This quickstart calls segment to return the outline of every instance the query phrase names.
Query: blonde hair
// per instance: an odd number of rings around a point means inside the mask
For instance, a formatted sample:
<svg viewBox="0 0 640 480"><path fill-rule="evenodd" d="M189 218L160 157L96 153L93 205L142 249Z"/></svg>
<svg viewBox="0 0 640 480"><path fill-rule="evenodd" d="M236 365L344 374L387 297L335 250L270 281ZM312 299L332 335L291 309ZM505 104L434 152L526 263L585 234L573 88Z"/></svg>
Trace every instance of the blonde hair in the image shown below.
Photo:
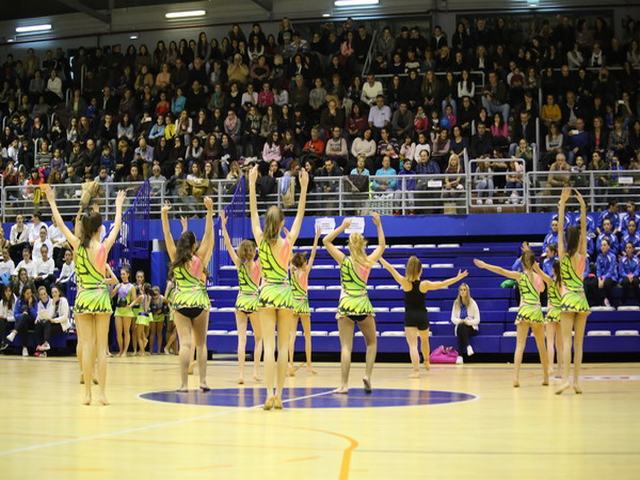
<svg viewBox="0 0 640 480"><path fill-rule="evenodd" d="M265 215L265 224L263 234L263 239L272 245L276 243L280 233L282 221L285 219L282 211L278 206L271 206L267 211Z"/></svg>
<svg viewBox="0 0 640 480"><path fill-rule="evenodd" d="M240 244L237 249L237 254L240 260L243 262L251 261L255 256L255 247L256 249L255 243L251 240L243 240Z"/></svg>
<svg viewBox="0 0 640 480"><path fill-rule="evenodd" d="M460 293L459 292L461 287L466 287L467 291L467 300L468 298L466 305L470 305L473 300L471 296L471 291L469 285L466 283L461 283L458 288L458 294L454 302L454 308L459 308L463 304Z"/></svg>
<svg viewBox="0 0 640 480"><path fill-rule="evenodd" d="M367 267L371 267L372 265L365 252L367 241L360 233L355 232L350 234L348 244L349 249L351 258L357 263L363 266Z"/></svg>
<svg viewBox="0 0 640 480"><path fill-rule="evenodd" d="M415 256L411 256L408 260L406 264L405 271L405 276L407 280L411 282L415 281L419 279L422 271L422 264L419 258Z"/></svg>

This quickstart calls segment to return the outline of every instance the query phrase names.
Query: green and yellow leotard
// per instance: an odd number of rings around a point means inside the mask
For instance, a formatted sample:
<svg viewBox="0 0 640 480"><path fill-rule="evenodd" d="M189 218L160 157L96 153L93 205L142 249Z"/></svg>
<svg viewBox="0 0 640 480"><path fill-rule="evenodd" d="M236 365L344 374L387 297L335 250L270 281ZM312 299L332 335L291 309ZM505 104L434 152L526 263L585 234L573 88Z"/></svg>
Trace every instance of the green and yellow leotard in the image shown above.
<svg viewBox="0 0 640 480"><path fill-rule="evenodd" d="M523 272L518 280L518 287L520 292L521 300L520 306L516 317L515 324L522 322L533 323L544 323L545 319L541 308L540 295L527 274Z"/></svg>
<svg viewBox="0 0 640 480"><path fill-rule="evenodd" d="M259 262L242 262L238 269L238 276L239 290L235 305L236 310L248 314L253 313L258 310L258 305L261 271Z"/></svg>
<svg viewBox="0 0 640 480"><path fill-rule="evenodd" d="M77 248L75 269L78 291L74 306L74 314L83 314L112 313L111 299L104 274L100 273L94 264L99 262L92 262L85 247L81 245Z"/></svg>
<svg viewBox="0 0 640 480"><path fill-rule="evenodd" d="M260 288L258 302L260 308L265 308L286 309L293 310L294 306L292 289L290 284L288 267L282 265L288 265L291 249L286 238L281 249L281 264L273 253L272 246L264 240L261 241L259 247L259 258L262 269L263 283Z"/></svg>
<svg viewBox="0 0 640 480"><path fill-rule="evenodd" d="M310 309L308 297L308 273L294 268L291 273L291 281L293 293L294 307L294 313L301 315L310 315Z"/></svg>
<svg viewBox="0 0 640 480"><path fill-rule="evenodd" d="M563 312L573 312L578 313L585 312L589 312L590 308L585 293L582 277L576 272L568 255L565 255L561 260L560 267L562 283L566 291L562 297L560 307Z"/></svg>
<svg viewBox="0 0 640 480"><path fill-rule="evenodd" d="M357 268L349 256L345 256L340 268L341 294L338 307L337 317L362 316L374 316L373 307L368 296L367 287L368 276L370 269L361 266L361 272L359 273Z"/></svg>
<svg viewBox="0 0 640 480"><path fill-rule="evenodd" d="M179 310L183 308L197 308L209 310L211 303L206 289L206 285L203 277L202 270L199 266L201 262L198 257L194 256L191 262L191 268L187 265L182 265L174 268L173 272L175 288L172 305L175 310Z"/></svg>
<svg viewBox="0 0 640 480"><path fill-rule="evenodd" d="M547 294L548 300L547 304L548 308L545 318L547 322L555 322L559 321L559 316L561 312L561 295L555 282L553 282L547 286Z"/></svg>

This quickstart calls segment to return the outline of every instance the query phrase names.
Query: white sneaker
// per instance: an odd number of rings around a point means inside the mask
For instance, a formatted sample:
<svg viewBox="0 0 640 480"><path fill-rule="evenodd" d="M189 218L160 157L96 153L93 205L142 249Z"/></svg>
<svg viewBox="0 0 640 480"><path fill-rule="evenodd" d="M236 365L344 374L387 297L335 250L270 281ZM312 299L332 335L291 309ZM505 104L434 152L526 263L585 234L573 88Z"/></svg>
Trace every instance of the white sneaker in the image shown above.
<svg viewBox="0 0 640 480"><path fill-rule="evenodd" d="M483 205L483 200L482 198L478 198L476 203L478 204L476 205Z"/></svg>
<svg viewBox="0 0 640 480"><path fill-rule="evenodd" d="M486 205L493 205L493 200L490 198L488 198L485 202Z"/></svg>
<svg viewBox="0 0 640 480"><path fill-rule="evenodd" d="M463 358L462 356L458 356L456 360L456 364L459 365L463 364L464 363Z"/></svg>
<svg viewBox="0 0 640 480"><path fill-rule="evenodd" d="M467 348L467 354L468 356L472 356L474 353L474 351L471 345L470 344Z"/></svg>
<svg viewBox="0 0 640 480"><path fill-rule="evenodd" d="M9 343L13 342L16 336L16 333L12 331L11 333L6 336L6 338L9 342Z"/></svg>
<svg viewBox="0 0 640 480"><path fill-rule="evenodd" d="M22 356L24 357L28 357L29 355L29 353L27 347L23 347L22 350Z"/></svg>
<svg viewBox="0 0 640 480"><path fill-rule="evenodd" d="M605 298L604 301L604 306L609 307L611 306L610 302L608 298Z"/></svg>

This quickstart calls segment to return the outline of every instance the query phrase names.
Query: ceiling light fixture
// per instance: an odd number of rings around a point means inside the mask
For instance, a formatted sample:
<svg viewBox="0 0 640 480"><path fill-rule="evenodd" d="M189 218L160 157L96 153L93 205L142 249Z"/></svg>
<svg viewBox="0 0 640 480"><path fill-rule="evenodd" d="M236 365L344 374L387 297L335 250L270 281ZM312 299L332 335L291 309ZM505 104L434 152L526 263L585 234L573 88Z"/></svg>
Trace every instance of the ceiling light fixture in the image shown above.
<svg viewBox="0 0 640 480"><path fill-rule="evenodd" d="M169 12L164 15L168 19L178 19L196 17L207 15L205 10L194 10L192 11L187 11Z"/></svg>
<svg viewBox="0 0 640 480"><path fill-rule="evenodd" d="M139 38L138 34L133 34L128 37L132 40L137 40Z"/></svg>
<svg viewBox="0 0 640 480"><path fill-rule="evenodd" d="M43 24L39 25L34 25L17 27L16 30L17 33L35 33L44 32L52 30L52 25L50 24Z"/></svg>
<svg viewBox="0 0 640 480"><path fill-rule="evenodd" d="M335 0L333 4L337 7L348 7L369 6L378 5L380 0Z"/></svg>
<svg viewBox="0 0 640 480"><path fill-rule="evenodd" d="M331 14L329 13L324 13L323 12L322 17L327 18L331 16Z"/></svg>

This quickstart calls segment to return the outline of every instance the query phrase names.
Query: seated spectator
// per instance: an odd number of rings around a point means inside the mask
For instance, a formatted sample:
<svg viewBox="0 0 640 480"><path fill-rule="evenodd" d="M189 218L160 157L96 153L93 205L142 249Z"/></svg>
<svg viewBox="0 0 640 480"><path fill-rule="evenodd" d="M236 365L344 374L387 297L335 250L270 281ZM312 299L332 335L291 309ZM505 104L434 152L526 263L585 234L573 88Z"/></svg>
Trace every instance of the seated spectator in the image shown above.
<svg viewBox="0 0 640 480"><path fill-rule="evenodd" d="M6 339L7 332L7 328L14 328L15 317L14 316L14 308L17 300L10 285L4 285L0 287L1 294L0 295L0 351L5 351L9 344Z"/></svg>
<svg viewBox="0 0 640 480"><path fill-rule="evenodd" d="M339 127L333 127L332 136L326 141L325 153L326 157L330 158L343 169L346 168L348 162L349 154L346 141L342 136L342 129Z"/></svg>
<svg viewBox="0 0 640 480"><path fill-rule="evenodd" d="M409 110L406 102L400 102L399 108L393 113L391 121L391 135L400 140L406 136L413 136L414 120L413 113Z"/></svg>
<svg viewBox="0 0 640 480"><path fill-rule="evenodd" d="M475 183L474 188L476 190L477 198L476 203L482 206L483 202L487 205L493 205L494 183L493 179L491 161L481 161L477 163L477 168L473 178Z"/></svg>
<svg viewBox="0 0 640 480"><path fill-rule="evenodd" d="M636 305L640 305L640 261L636 255L634 245L630 242L626 242L623 255L620 259L619 264L619 276L621 285L623 289L622 305L629 305L633 299Z"/></svg>
<svg viewBox="0 0 640 480"><path fill-rule="evenodd" d="M0 251L0 284L2 285L11 284L11 278L14 273L15 269L15 264L10 256L9 249L6 247Z"/></svg>
<svg viewBox="0 0 640 480"><path fill-rule="evenodd" d="M571 176L567 173L571 171L570 165L566 162L566 156L562 153L558 153L554 162L549 169L549 174L547 178L548 184L554 194L559 194L560 190L565 186L571 186ZM546 194L550 194L551 192L546 192Z"/></svg>
<svg viewBox="0 0 640 480"><path fill-rule="evenodd" d="M35 264L32 259L31 254L31 249L32 248L28 247L23 249L22 254L22 260L18 264L14 272L14 276L17 276L20 270L23 269L25 270L29 278L33 278L35 273Z"/></svg>
<svg viewBox="0 0 640 480"><path fill-rule="evenodd" d="M49 341L52 337L67 331L70 327L69 316L69 305L66 298L62 296L58 286L53 286L51 290L51 297L47 296L47 292L42 286L37 290L40 298L37 309L37 317L35 323L35 335L37 342L36 352L48 352L51 348Z"/></svg>
<svg viewBox="0 0 640 480"><path fill-rule="evenodd" d="M309 158L315 161L320 159L323 157L325 150L325 142L320 138L318 129L314 127L311 131L310 139L304 144L302 152L302 158L305 159Z"/></svg>
<svg viewBox="0 0 640 480"><path fill-rule="evenodd" d="M415 156L415 144L411 135L406 135L403 143L400 147L399 156L402 163L406 159L410 160L412 163Z"/></svg>
<svg viewBox="0 0 640 480"><path fill-rule="evenodd" d="M609 218L604 218L602 225L602 231L597 237L595 246L597 251L600 252L602 243L606 240L610 248L613 252L617 252L619 250L617 236L613 228L613 224Z"/></svg>
<svg viewBox="0 0 640 480"><path fill-rule="evenodd" d="M34 287L30 285L26 285L23 289L15 305L14 310L15 325L13 329L0 344L0 350L4 350L9 346L4 344L13 342L18 334L20 335L20 340L22 348L22 356L27 357L29 354L27 346L28 344L28 331L33 327L37 314L37 302L34 293Z"/></svg>
<svg viewBox="0 0 640 480"><path fill-rule="evenodd" d="M374 130L374 136L378 135L381 130L389 126L391 121L392 115L390 107L385 104L383 95L377 95L375 103L370 109L368 118L369 126Z"/></svg>
<svg viewBox="0 0 640 480"><path fill-rule="evenodd" d="M498 77L497 72L490 72L488 84L485 87L482 98L482 104L489 114L493 114L497 112L501 113L504 120L509 118L510 107L507 101L508 93L506 85Z"/></svg>
<svg viewBox="0 0 640 480"><path fill-rule="evenodd" d="M523 160L525 165L523 168L527 171L533 171L534 151L532 144L527 143L526 139L522 138L518 142L518 144L513 153L512 157ZM566 169L569 170L568 164ZM562 155L564 158L564 154L559 154Z"/></svg>
<svg viewBox="0 0 640 480"><path fill-rule="evenodd" d="M15 224L11 226L9 242L10 246L9 248L12 258L15 262L20 260L23 249L30 246L29 241L29 227L24 222L24 217L22 214L18 214L15 220Z"/></svg>
<svg viewBox="0 0 640 480"><path fill-rule="evenodd" d="M31 247L40 237L40 229L43 225L46 229L46 224L41 220L41 216L40 212L36 211L32 214L31 221L29 225L29 233L28 240Z"/></svg>
<svg viewBox="0 0 640 480"><path fill-rule="evenodd" d="M361 101L366 104L373 106L377 101L377 97L382 96L383 92L383 87L381 82L376 80L374 74L369 74L367 77L367 82L363 85L361 97Z"/></svg>
<svg viewBox="0 0 640 480"><path fill-rule="evenodd" d="M48 230L46 225L42 225L39 229L39 238L34 242L32 250L32 257L34 261L38 261L42 259L41 254L41 246L47 246L49 252L53 252L53 246L51 242L48 237Z"/></svg>
<svg viewBox="0 0 640 480"><path fill-rule="evenodd" d="M557 244L548 244L545 249L543 256L545 257L542 263L542 269L545 273L551 277L554 272L553 266L556 261L558 261L557 254Z"/></svg>
<svg viewBox="0 0 640 480"><path fill-rule="evenodd" d="M354 158L358 158L361 154L373 164L373 161L377 151L377 146L375 140L373 140L373 132L371 128L366 128L362 136L357 136L353 141L351 147L351 153Z"/></svg>
<svg viewBox="0 0 640 480"><path fill-rule="evenodd" d="M491 133L484 123L478 121L477 126L477 133L472 136L470 143L470 158L479 158L487 155L491 155L493 151L493 143Z"/></svg>
<svg viewBox="0 0 640 480"><path fill-rule="evenodd" d="M399 189L401 190L403 211L404 214L406 209L409 209L407 213L411 215L415 214L415 199L416 181L414 176L416 173L413 169L413 161L409 158L404 158L402 162L402 167L399 173L402 178L400 181Z"/></svg>
<svg viewBox="0 0 640 480"><path fill-rule="evenodd" d="M600 244L600 252L596 261L596 273L595 277L588 277L585 281L585 291L591 305L615 306L616 301L613 295L613 290L618 281L618 273L619 269L615 254L613 252L607 239L603 239Z"/></svg>
<svg viewBox="0 0 640 480"><path fill-rule="evenodd" d="M505 148L509 145L510 141L508 125L506 123L499 112L496 112L493 117L493 123L491 126L490 131L493 142L492 143L493 148Z"/></svg>
<svg viewBox="0 0 640 480"><path fill-rule="evenodd" d="M441 170L443 170L445 164L448 160L450 149L450 144L449 133L447 129L443 128L439 130L439 131L433 142L431 154L433 161L439 164Z"/></svg>
<svg viewBox="0 0 640 480"><path fill-rule="evenodd" d="M611 228L615 231L620 231L620 220L618 212L618 203L614 200L609 200L607 205L607 209L599 213L596 225L596 230L598 234L602 232L604 225L605 220L609 220Z"/></svg>
<svg viewBox="0 0 640 480"><path fill-rule="evenodd" d="M73 259L73 255L72 251L67 249L64 253L64 261L57 280L56 282L59 284L66 284L72 279L75 274L75 263Z"/></svg>
<svg viewBox="0 0 640 480"><path fill-rule="evenodd" d="M397 179L388 177L395 177L397 174L396 170L391 167L391 158L386 154L382 159L382 164L381 168L377 170L374 178L372 182L372 190L376 192L387 192L396 190L397 184Z"/></svg>
<svg viewBox="0 0 640 480"><path fill-rule="evenodd" d="M623 233L623 234L628 231L629 224L632 220L637 225L640 221L640 215L636 211L636 207L635 202L629 201L626 205L626 212L622 216L622 221L620 226L619 231Z"/></svg>
<svg viewBox="0 0 640 480"><path fill-rule="evenodd" d="M54 274L55 266L53 259L49 257L49 247L45 244L40 247L40 259L32 261L35 265L33 279L36 287L44 286L48 291L51 285L55 280Z"/></svg>
<svg viewBox="0 0 640 480"><path fill-rule="evenodd" d="M277 162L279 166L282 159L282 147L279 134L277 131L273 131L267 138L262 150L262 162L259 163L262 174L266 174L269 164L273 161Z"/></svg>
<svg viewBox="0 0 640 480"><path fill-rule="evenodd" d="M454 331L458 341L458 350L459 356L456 363L461 364L475 353L470 343L470 337L477 335L480 321L480 312L477 304L471 296L470 289L466 283L461 283L458 289L458 295L453 304L451 315L451 320L455 327Z"/></svg>
<svg viewBox="0 0 640 480"><path fill-rule="evenodd" d="M622 234L621 248L628 243L631 243L635 249L640 249L640 234L637 230L637 224L635 220L630 220L627 225L627 229L626 232Z"/></svg>
<svg viewBox="0 0 640 480"><path fill-rule="evenodd" d="M560 122L562 119L562 115L560 107L555 101L554 95L548 94L546 97L546 103L542 106L540 114L540 118L546 127L550 127L551 124Z"/></svg>
<svg viewBox="0 0 640 480"><path fill-rule="evenodd" d="M443 198L457 198L464 195L464 187L463 168L461 164L459 156L455 154L450 154L447 167L444 173L447 175L444 180L443 187Z"/></svg>
<svg viewBox="0 0 640 480"><path fill-rule="evenodd" d="M393 164L396 165L399 159L399 146L397 143L396 139L392 137L389 128L382 128L380 131L380 139L377 145L377 150L378 158L381 160L384 155L388 156Z"/></svg>
<svg viewBox="0 0 640 480"><path fill-rule="evenodd" d="M520 162L514 159L508 162L509 170L506 176L506 183L505 187L510 198L509 203L520 204L521 202L520 196L523 190L524 170L524 165Z"/></svg>
<svg viewBox="0 0 640 480"><path fill-rule="evenodd" d="M584 156L589 155L590 141L590 135L585 129L584 119L580 118L577 118L575 124L575 128L572 128L567 131L567 150L569 163L573 164L575 156L580 155Z"/></svg>
<svg viewBox="0 0 640 480"><path fill-rule="evenodd" d="M558 221L557 217L554 217L551 222L550 227L550 232L545 236L542 247L545 251L549 245L558 245Z"/></svg>

